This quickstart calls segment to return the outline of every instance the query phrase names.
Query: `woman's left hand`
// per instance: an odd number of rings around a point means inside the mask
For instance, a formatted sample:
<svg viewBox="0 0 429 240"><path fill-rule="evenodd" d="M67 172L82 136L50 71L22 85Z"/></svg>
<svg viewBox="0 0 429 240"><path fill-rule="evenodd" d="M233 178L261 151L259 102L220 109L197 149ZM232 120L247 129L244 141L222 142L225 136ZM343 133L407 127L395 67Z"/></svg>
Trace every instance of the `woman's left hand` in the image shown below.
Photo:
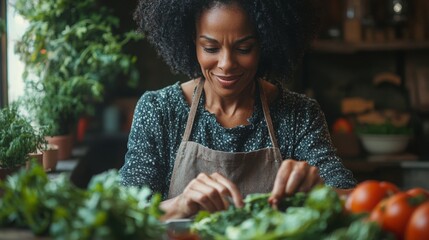
<svg viewBox="0 0 429 240"><path fill-rule="evenodd" d="M279 200L286 196L290 196L296 192L307 192L311 190L314 186L318 184L323 183L323 179L320 177L318 168L310 165L305 161L299 161L288 159L283 161L277 173L271 195L269 199L270 204L276 206Z"/></svg>

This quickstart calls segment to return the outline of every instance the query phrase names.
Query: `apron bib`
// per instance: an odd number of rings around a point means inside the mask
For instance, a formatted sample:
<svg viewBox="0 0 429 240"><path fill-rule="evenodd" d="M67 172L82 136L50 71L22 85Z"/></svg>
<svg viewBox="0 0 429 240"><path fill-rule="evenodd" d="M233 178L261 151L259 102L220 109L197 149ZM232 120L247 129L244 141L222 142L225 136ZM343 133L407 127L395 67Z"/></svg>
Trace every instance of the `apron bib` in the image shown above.
<svg viewBox="0 0 429 240"><path fill-rule="evenodd" d="M280 166L282 159L275 135L267 101L261 83L260 85L260 95L264 116L266 122L273 147L261 149L249 152L226 152L213 150L193 141L188 141L191 133L198 105L205 81L201 79L198 85L196 92L193 97L185 131L183 138L178 150L172 174L169 191L168 198L173 198L181 194L190 181L197 177L201 173L211 174L217 172L221 174L236 184L243 196L253 193L266 193L271 192L277 172Z"/></svg>

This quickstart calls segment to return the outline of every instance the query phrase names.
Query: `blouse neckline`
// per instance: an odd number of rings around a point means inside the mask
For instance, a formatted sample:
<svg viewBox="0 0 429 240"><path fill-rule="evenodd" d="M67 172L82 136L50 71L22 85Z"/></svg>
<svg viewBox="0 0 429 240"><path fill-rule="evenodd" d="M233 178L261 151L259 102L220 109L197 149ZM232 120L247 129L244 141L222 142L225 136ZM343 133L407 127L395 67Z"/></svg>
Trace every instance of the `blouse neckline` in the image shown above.
<svg viewBox="0 0 429 240"><path fill-rule="evenodd" d="M255 93L258 97L256 97L253 108L252 115L246 120L250 123L246 125L240 125L230 128L226 128L221 125L217 120L215 115L204 108L206 99L205 96L205 92L203 91L198 105L197 112L198 113L209 121L209 123L216 127L216 128L221 129L225 132L230 132L232 133L240 131L251 130L255 128L261 121L265 122L263 114L261 101L259 95L259 85L258 83ZM179 94L178 95L180 106L182 108L189 114L190 110L190 106L186 100L183 90L180 85L180 82L176 82L175 86L178 90ZM270 104L270 109L271 111L277 108L283 93L280 83L276 82L274 83L280 91L278 97L275 101Z"/></svg>

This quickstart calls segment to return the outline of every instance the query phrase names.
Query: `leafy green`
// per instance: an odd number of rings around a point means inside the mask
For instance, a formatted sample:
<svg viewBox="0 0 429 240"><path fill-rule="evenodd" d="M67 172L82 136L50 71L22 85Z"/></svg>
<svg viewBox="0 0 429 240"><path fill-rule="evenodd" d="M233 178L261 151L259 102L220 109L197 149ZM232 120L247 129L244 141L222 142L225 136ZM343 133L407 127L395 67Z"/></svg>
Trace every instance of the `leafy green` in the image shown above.
<svg viewBox="0 0 429 240"><path fill-rule="evenodd" d="M159 239L165 231L164 226L158 219L163 213L159 209L161 198L159 194L151 195L151 191L147 188L129 188L123 187L119 184L117 170L111 170L93 178L90 183L88 189L80 189L71 184L69 179L63 175L54 180L49 180L43 169L39 166L33 166L28 172L24 170L10 177L5 181L0 183L0 192L3 192L3 196L0 200L0 227L14 226L23 227L28 227L37 235L48 234L54 239L80 240L85 239Z"/></svg>
<svg viewBox="0 0 429 240"><path fill-rule="evenodd" d="M231 206L228 210L211 214L203 211L198 214L192 227L192 231L196 231L205 239L259 239L262 237L265 239L274 239L281 235L286 235L301 231L308 222L316 221L319 215L316 211L308 210L302 210L301 208L304 204L308 196L304 193L298 193L293 196L284 198L279 205L279 209L289 212L288 214L282 211L273 210L268 202L270 194L250 194L244 200L245 204L243 208L236 208ZM292 216L297 216L303 220L297 224ZM285 222L293 222L293 225L284 225Z"/></svg>
<svg viewBox="0 0 429 240"><path fill-rule="evenodd" d="M351 234L360 228L349 224L357 221L361 222L361 218L349 215L345 215L342 211L343 207L342 203L335 191L329 187L320 185L315 187L308 194L298 193L293 196L283 199L280 205L283 206L279 210L273 209L268 203L269 194L252 194L247 196L244 201L246 205L242 208L230 207L228 210L211 214L207 212L200 212L195 219L194 223L191 228L192 231L197 232L204 239L213 239L220 240L233 239L248 240L265 239L269 240L280 239L320 239L324 237L333 237L343 232L351 232L346 234ZM372 232L382 231L375 226L368 226L368 233L362 233L362 236L377 236ZM339 233L331 234L335 229L342 229Z"/></svg>
<svg viewBox="0 0 429 240"><path fill-rule="evenodd" d="M391 240L395 239L393 235L382 231L382 230L375 222L371 222L359 220L352 222L350 226L337 229L323 239L324 240L371 240L371 239L375 240L382 239L387 240Z"/></svg>

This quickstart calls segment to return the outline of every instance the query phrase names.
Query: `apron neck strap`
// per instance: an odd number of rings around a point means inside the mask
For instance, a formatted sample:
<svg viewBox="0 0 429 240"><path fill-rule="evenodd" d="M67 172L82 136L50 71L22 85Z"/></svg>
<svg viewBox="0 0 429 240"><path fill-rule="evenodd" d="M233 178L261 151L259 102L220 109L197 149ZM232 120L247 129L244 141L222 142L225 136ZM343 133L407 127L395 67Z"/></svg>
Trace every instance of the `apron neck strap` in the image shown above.
<svg viewBox="0 0 429 240"><path fill-rule="evenodd" d="M196 91L193 96L189 115L188 116L185 132L183 136L182 142L183 141L188 141L191 133L193 124L195 117L198 105L204 86L204 79L200 77L199 82Z"/></svg>
<svg viewBox="0 0 429 240"><path fill-rule="evenodd" d="M200 78L196 91L193 96L189 115L187 121L185 132L182 141L188 141L191 133L198 105L202 92L204 88L204 79ZM261 80L258 81L260 92L260 97L262 105L264 115L267 125L270 137L273 147L278 148L278 145L273 126L268 104L264 90L262 86Z"/></svg>
<svg viewBox="0 0 429 240"><path fill-rule="evenodd" d="M278 148L278 143L275 134L273 126L267 99L262 84L262 80L259 80L258 83L259 83L260 97L262 105L264 115L267 125L270 137L273 147Z"/></svg>

